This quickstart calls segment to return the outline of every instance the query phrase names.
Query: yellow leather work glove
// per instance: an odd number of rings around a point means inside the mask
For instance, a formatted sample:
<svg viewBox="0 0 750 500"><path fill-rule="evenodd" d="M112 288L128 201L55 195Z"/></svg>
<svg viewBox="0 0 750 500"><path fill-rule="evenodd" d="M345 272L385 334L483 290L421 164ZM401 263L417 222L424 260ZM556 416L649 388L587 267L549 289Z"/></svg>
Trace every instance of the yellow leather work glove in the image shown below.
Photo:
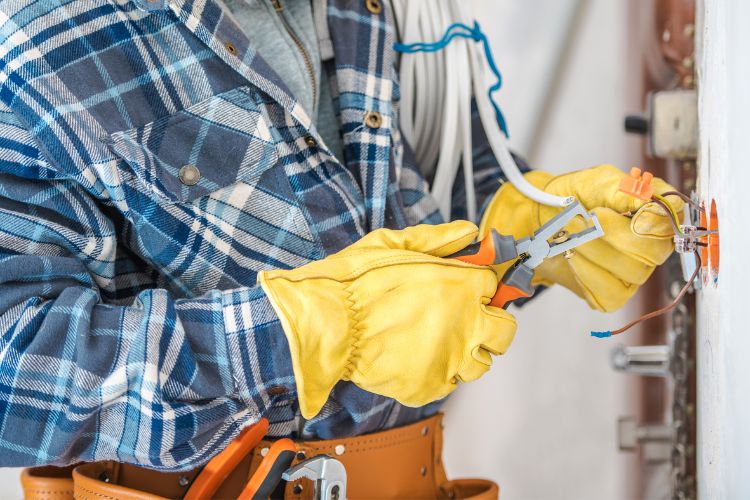
<svg viewBox="0 0 750 500"><path fill-rule="evenodd" d="M322 407L338 380L349 380L365 390L395 399L408 406L421 406L444 397L455 389L459 381L468 382L478 378L490 368L493 355L504 353L513 339L516 327L515 319L508 312L487 305L497 289L497 276L491 268L474 266L452 259L440 258L456 252L475 240L478 228L470 222L457 221L437 226L421 225L398 231L383 229L375 231L338 253L296 269L261 272L258 279L279 317L289 343L302 415L311 419Z"/></svg>
<svg viewBox="0 0 750 500"><path fill-rule="evenodd" d="M644 201L619 191L620 181L626 174L614 166L603 165L557 176L541 171L528 172L525 177L530 183L551 194L576 197L588 211L593 211L598 217L605 233L603 237L578 247L568 256L561 255L549 259L537 267L533 284L561 284L586 300L593 309L610 312L622 307L653 272L656 266L664 262L673 250L673 228L665 211L656 203ZM562 209L554 207L543 206L525 197L509 183L505 183L494 196L484 214L480 229L483 235L492 228L518 238L530 235ZM654 193L660 194L675 189L661 179L653 178ZM577 217L565 228L572 233L585 229L585 223ZM681 217L683 209L683 201L674 195L666 198Z"/></svg>

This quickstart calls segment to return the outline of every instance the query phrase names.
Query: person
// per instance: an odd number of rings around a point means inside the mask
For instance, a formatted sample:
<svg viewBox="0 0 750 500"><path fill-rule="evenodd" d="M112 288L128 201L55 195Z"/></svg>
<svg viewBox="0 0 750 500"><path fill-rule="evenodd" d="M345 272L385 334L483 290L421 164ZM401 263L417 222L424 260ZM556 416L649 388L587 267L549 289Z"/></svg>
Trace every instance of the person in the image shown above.
<svg viewBox="0 0 750 500"><path fill-rule="evenodd" d="M400 429L438 429L440 402L460 384L478 379L511 344L517 325L511 313L488 305L502 271L445 258L492 229L519 237L528 235L557 212L524 197L504 180L478 126L474 140L476 187L482 219L443 221L399 128L399 92L393 18L383 0L121 0L53 1L7 0L1 4L0 98L0 466L67 466L81 462L113 461L159 471L195 471L262 416L270 420L269 438L292 437L303 444L392 434ZM600 217L606 236L539 266L534 285L568 287L600 311L619 309L672 251L670 221L660 209L616 190L623 173L606 165L558 176L531 170L525 177L538 188L557 195L573 196ZM421 475L437 483L444 475L440 458L423 467ZM657 178L657 193L672 190ZM350 487L365 480L350 472Z"/></svg>

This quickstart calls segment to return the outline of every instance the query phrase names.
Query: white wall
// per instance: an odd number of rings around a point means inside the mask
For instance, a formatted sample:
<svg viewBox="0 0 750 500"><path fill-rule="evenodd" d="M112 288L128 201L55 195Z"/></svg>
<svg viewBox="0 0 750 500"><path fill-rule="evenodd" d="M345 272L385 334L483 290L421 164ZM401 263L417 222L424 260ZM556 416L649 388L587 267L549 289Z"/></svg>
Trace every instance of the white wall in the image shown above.
<svg viewBox="0 0 750 500"><path fill-rule="evenodd" d="M608 355L614 341L591 339L588 331L619 326L633 316L626 311L613 315L594 313L582 301L563 289L552 289L517 313L519 331L507 355L496 359L493 368L482 380L462 387L446 407L446 462L451 477L484 476L498 481L503 499L612 499L628 497L628 458L618 453L616 441L616 418L634 412L626 384L635 381L610 370ZM637 142L625 140L621 124L626 108L626 86L630 77L626 65L626 0L592 0L586 7L570 63L565 71L557 101L536 156L534 166L557 173L607 162L628 168L638 152ZM575 2L555 0L474 0L478 19L493 41L493 49L505 82L499 98L516 145L522 154L533 139L531 114L536 109L562 34L558 27L569 19Z"/></svg>
<svg viewBox="0 0 750 500"><path fill-rule="evenodd" d="M750 105L747 84L750 79L750 61L747 56L750 46L750 35L745 24L750 17L750 5L746 0L704 1L698 7L704 14L704 23L697 33L702 34L702 53L699 58L699 108L701 139L699 191L703 200L716 199L721 230L721 267L717 284L706 287L698 296L698 485L700 498L750 498L750 484L747 473L750 460L750 405L747 398L750 393L750 365L747 361L750 343L747 326L747 286L750 276L747 260L750 237L748 221L747 188L750 184L750 170L747 165L750 154L748 119Z"/></svg>

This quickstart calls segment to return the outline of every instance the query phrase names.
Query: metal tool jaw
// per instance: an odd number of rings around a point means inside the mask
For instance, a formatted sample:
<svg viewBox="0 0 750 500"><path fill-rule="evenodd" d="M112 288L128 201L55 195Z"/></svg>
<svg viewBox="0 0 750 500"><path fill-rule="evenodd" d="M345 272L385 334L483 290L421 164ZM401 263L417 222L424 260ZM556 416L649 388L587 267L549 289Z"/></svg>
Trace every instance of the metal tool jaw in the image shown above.
<svg viewBox="0 0 750 500"><path fill-rule="evenodd" d="M603 236L604 232L596 214L587 212L580 202L575 201L539 228L532 236L518 240L516 246L518 254L526 256L522 264L533 270L547 258L562 254L574 248ZM585 229L577 233L570 234L563 229L571 220L579 216L590 225Z"/></svg>
<svg viewBox="0 0 750 500"><path fill-rule="evenodd" d="M282 480L291 481L306 478L315 482L315 499L326 500L346 500L346 470L341 462L327 455L322 454L303 461L287 470L282 475Z"/></svg>

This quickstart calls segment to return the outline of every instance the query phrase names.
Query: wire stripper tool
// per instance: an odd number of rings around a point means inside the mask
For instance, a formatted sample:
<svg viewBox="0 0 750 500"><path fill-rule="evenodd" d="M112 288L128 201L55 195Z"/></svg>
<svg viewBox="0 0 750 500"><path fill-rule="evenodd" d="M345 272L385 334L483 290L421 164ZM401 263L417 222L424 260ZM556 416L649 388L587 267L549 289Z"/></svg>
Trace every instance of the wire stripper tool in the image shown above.
<svg viewBox="0 0 750 500"><path fill-rule="evenodd" d="M479 242L470 245L449 257L473 264L484 266L499 264L516 259L513 265L506 271L489 305L506 309L513 300L531 296L533 289L531 283L534 273L534 269L546 259L565 253L578 246L603 236L604 232L596 215L589 212L576 200L543 225L531 236L516 240L513 236L500 234L494 229ZM571 234L563 228L572 220L580 215L590 226L577 233Z"/></svg>

